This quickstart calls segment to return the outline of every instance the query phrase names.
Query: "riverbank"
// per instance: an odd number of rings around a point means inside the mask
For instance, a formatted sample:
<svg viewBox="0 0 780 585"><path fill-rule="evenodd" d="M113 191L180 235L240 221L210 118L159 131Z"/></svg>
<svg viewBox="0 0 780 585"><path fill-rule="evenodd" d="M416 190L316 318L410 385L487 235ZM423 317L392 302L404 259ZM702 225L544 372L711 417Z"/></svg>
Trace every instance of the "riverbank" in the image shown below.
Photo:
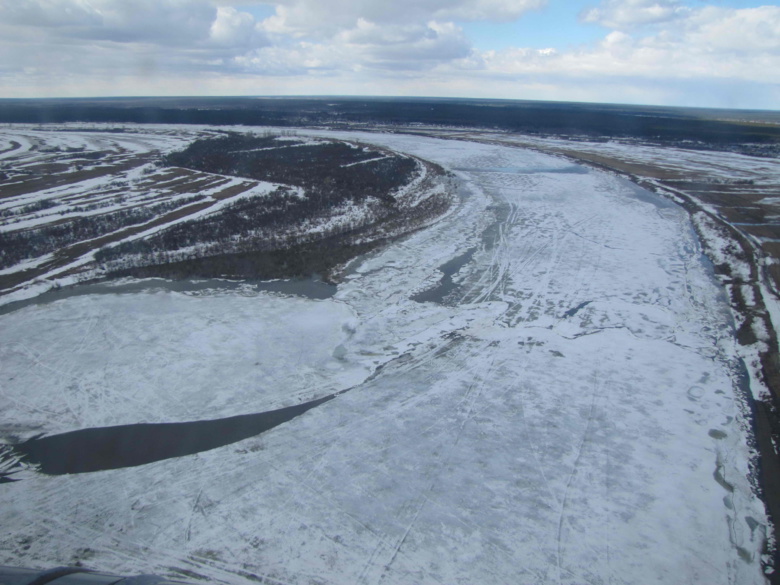
<svg viewBox="0 0 780 585"><path fill-rule="evenodd" d="M748 398L758 459L753 468L755 487L765 504L775 532L775 539L768 541L767 555L771 556L775 570L768 578L772 584L780 583L780 550L777 545L777 523L780 518L780 457L775 446L780 444L780 353L778 349L778 336L771 309L766 305L778 303L776 271L767 270L776 266L774 262L766 263L767 255L743 229L729 221L695 194L671 186L677 176L662 167L625 161L619 158L579 151L575 148L537 147L534 149L569 159L625 178L644 188L670 199L687 211L705 252L713 263L716 275L726 290L736 325L736 340L743 350L742 354L748 368L752 393Z"/></svg>

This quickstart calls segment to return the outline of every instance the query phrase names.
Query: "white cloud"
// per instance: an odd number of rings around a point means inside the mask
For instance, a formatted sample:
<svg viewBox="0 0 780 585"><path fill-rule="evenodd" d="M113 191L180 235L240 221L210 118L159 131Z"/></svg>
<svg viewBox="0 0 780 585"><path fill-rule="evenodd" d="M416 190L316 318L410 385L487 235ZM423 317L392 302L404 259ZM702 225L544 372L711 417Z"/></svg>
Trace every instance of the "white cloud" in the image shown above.
<svg viewBox="0 0 780 585"><path fill-rule="evenodd" d="M118 42L152 42L164 45L178 45L192 43L207 37L212 23L217 15L217 9L206 0L23 0L0 0L0 23L7 27L32 27L43 34L80 39L97 39Z"/></svg>
<svg viewBox="0 0 780 585"><path fill-rule="evenodd" d="M207 0L0 0L0 27L14 28L18 37L21 29L33 29L36 35L43 35L54 41L65 39L92 41L97 40L118 43L147 43L170 47L175 46L191 48L207 43L220 46L261 46L267 43L265 35L259 30L253 16L229 6L218 6Z"/></svg>
<svg viewBox="0 0 780 585"><path fill-rule="evenodd" d="M780 6L763 6L738 10L713 7L704 8L693 15L687 24L686 30L688 41L696 45L705 46L721 51L752 52L771 51L775 52L780 51Z"/></svg>
<svg viewBox="0 0 780 585"><path fill-rule="evenodd" d="M733 9L710 7L678 11L675 2L667 2L663 7L657 2L638 1L618 3L608 0L599 9L614 8L620 3L620 10L609 15L620 27L606 35L601 42L562 52L512 48L497 52L487 52L469 59L468 66L473 68L476 61L484 73L499 76L555 76L577 79L593 78L610 79L618 78L653 79L662 83L670 80L701 81L731 80L735 83L780 83L780 6L745 9ZM658 21L650 18L651 12L656 19L666 18L667 22L660 28L652 28L650 35L634 29L628 32L622 29ZM669 11L640 12L657 6Z"/></svg>
<svg viewBox="0 0 780 585"><path fill-rule="evenodd" d="M613 29L624 30L644 25L662 23L685 17L691 11L676 0L604 0L598 7L587 9L581 14L581 18L584 22L600 24Z"/></svg>
<svg viewBox="0 0 780 585"><path fill-rule="evenodd" d="M232 7L220 6L217 11L217 15L210 28L209 37L210 41L219 46L234 47L251 47L261 46L268 43L265 35L259 30L253 16L245 12L241 12Z"/></svg>
<svg viewBox="0 0 780 585"><path fill-rule="evenodd" d="M310 70L317 73L327 70L362 71L416 71L430 69L438 64L466 57L471 52L471 45L460 27L445 19L459 15L465 18L506 18L543 5L546 0L398 0L391 2L380 0L336 0L326 3L315 0L281 0L274 14L259 25L275 41L275 47L253 52L245 58L236 59L236 63L251 63L253 70ZM290 53L287 57L281 57L285 49ZM317 63L312 68L307 63Z"/></svg>
<svg viewBox="0 0 780 585"><path fill-rule="evenodd" d="M30 95L90 95L89 88L103 85L98 95L120 91L128 95L151 92L168 83L179 94L184 87L197 87L205 75L230 74L229 68L234 57L269 43L252 16L227 6L217 6L206 0L24 0L0 0L0 87L6 88L2 95L22 95L25 87Z"/></svg>
<svg viewBox="0 0 780 585"><path fill-rule="evenodd" d="M279 75L308 74L333 74L339 71L346 72L418 71L422 69L429 69L469 55L471 49L460 28L450 24L429 23L425 25L391 26L381 27L362 18L353 29L342 31L333 39L326 42L299 41L283 46L264 47L234 58L232 62L234 66L247 72Z"/></svg>
<svg viewBox="0 0 780 585"><path fill-rule="evenodd" d="M470 1L466 0L458 2L436 2L432 4L444 4L432 13L431 18L443 20L468 21L495 21L504 22L516 20L528 11L540 9L547 5L547 0L478 0Z"/></svg>
<svg viewBox="0 0 780 585"><path fill-rule="evenodd" d="M486 52L481 57L484 64L483 72L504 76L553 75L575 79L594 78L618 78L653 79L660 83L671 80L731 80L735 82L780 83L780 55L779 51L731 50L727 45L729 40L715 33L723 23L709 21L708 26L693 28L674 35L663 33L647 37L635 36L619 31L613 31L598 44L566 52L513 49L497 52ZM765 40L752 42L767 45L774 41ZM780 15L780 7L776 12Z"/></svg>
<svg viewBox="0 0 780 585"><path fill-rule="evenodd" d="M423 62L445 62L465 57L470 53L470 44L460 28L450 23L430 22L424 25L391 25L383 27L360 18L356 27L337 35L336 42L345 45L353 55L361 59L364 65L374 65L396 69L406 67L419 68Z"/></svg>
<svg viewBox="0 0 780 585"><path fill-rule="evenodd" d="M31 0L27 1L11 0L0 0L0 22L6 25L45 27L90 26L96 26L100 24L101 20L100 16L88 3L77 0Z"/></svg>
<svg viewBox="0 0 780 585"><path fill-rule="evenodd" d="M528 11L538 9L546 5L547 0L341 0L278 0L276 8L276 14L264 21L264 27L271 32L322 37L330 36L355 27L360 19L382 25L404 25L413 23L486 20L493 21L508 21L515 20Z"/></svg>
<svg viewBox="0 0 780 585"><path fill-rule="evenodd" d="M675 0L605 0L582 15L583 19L613 28L601 41L568 49L554 46L547 49L514 47L499 51L476 52L460 23L472 20L510 21L544 4L544 0L309 0L125 0L0 0L0 83L5 97L40 87L39 95L96 91L88 88L105 87L101 93L162 93L168 83L173 94L200 87L211 93L372 93L599 100L656 102L713 99L706 91L733 87L734 103L752 99L750 92L777 97L780 80L780 6L740 9L706 6L687 8ZM237 9L252 4L274 5L276 13L258 23L251 9Z"/></svg>
<svg viewBox="0 0 780 585"><path fill-rule="evenodd" d="M152 42L164 45L178 45L194 43L208 37L211 26L217 14L216 8L206 1L171 0L90 0L90 4L102 18L101 26L88 33L103 40L126 42Z"/></svg>

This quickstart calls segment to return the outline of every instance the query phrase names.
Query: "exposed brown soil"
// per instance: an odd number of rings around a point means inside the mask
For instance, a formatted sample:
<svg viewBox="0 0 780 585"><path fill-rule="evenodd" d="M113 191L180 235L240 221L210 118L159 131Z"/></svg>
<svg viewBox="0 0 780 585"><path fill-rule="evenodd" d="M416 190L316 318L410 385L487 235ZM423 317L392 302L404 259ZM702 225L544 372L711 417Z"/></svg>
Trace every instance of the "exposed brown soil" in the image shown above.
<svg viewBox="0 0 780 585"><path fill-rule="evenodd" d="M231 198L247 190L253 185L250 183L243 183L231 186L211 195L214 198L218 200L222 200Z"/></svg>
<svg viewBox="0 0 780 585"><path fill-rule="evenodd" d="M740 227L750 234L761 237L775 239L780 239L780 225L745 225Z"/></svg>
<svg viewBox="0 0 780 585"><path fill-rule="evenodd" d="M123 162L109 166L102 166L98 168L65 173L34 175L20 182L16 182L19 177L14 177L8 180L0 181L0 198L14 197L83 181L130 170L148 163L152 158L148 155L134 156Z"/></svg>
<svg viewBox="0 0 780 585"><path fill-rule="evenodd" d="M766 221L766 216L767 210L761 207L721 207L720 210L721 215L731 223L749 223L758 224Z"/></svg>
<svg viewBox="0 0 780 585"><path fill-rule="evenodd" d="M702 190L690 191L686 183L682 182L668 183L675 188L680 189L699 198L702 202L709 203L718 206L726 206L733 207L757 205L766 195L762 194L738 192L724 192L718 189Z"/></svg>

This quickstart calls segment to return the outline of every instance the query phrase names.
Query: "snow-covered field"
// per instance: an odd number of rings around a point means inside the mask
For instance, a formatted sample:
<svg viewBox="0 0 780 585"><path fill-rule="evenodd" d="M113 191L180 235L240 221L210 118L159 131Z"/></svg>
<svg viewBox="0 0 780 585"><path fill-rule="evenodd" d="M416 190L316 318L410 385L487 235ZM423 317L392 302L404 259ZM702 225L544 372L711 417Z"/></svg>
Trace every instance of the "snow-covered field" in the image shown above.
<svg viewBox="0 0 780 585"><path fill-rule="evenodd" d="M28 472L20 482L0 486L0 564L50 566L75 562L114 573L148 572L229 582L305 583L722 584L764 583L760 557L768 529L763 506L751 490L742 375L726 300L702 256L686 212L618 178L552 157L510 147L389 135L348 135L427 159L456 172L465 185L460 203L442 220L361 261L329 301L236 290L196 294L164 292L76 297L0 316L0 429L7 438L111 424L209 419L282 407L351 387L343 395L265 434L223 448L134 468L52 478ZM458 285L444 303L416 303L414 295L437 284L440 265L475 248L474 253L452 280Z"/></svg>

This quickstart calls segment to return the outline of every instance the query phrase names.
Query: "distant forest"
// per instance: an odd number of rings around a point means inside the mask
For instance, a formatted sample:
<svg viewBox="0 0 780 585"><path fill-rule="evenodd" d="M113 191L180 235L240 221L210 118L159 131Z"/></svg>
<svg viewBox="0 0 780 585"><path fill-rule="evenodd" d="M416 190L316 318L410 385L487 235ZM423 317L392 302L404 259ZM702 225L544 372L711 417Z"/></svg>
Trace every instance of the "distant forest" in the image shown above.
<svg viewBox="0 0 780 585"><path fill-rule="evenodd" d="M579 136L593 138L631 138L664 143L683 143L690 147L722 148L736 144L755 144L754 154L780 155L780 116L771 112L740 112L699 109L499 100L476 100L405 98L105 98L101 99L0 99L0 122L49 123L54 122L151 123L267 126L315 126L344 127L384 125L410 127L428 125L495 129L533 134Z"/></svg>

